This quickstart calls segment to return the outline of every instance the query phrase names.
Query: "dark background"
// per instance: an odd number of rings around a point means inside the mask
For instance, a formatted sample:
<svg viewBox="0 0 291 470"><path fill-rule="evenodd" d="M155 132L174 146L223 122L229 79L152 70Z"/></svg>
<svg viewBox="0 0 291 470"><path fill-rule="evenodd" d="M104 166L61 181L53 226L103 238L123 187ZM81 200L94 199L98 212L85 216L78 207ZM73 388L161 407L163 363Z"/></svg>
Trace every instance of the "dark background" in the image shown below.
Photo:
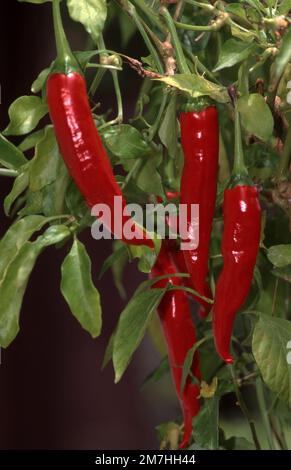
<svg viewBox="0 0 291 470"><path fill-rule="evenodd" d="M60 265L69 247L59 250L51 248L40 257L29 283L21 314L21 330L16 339L7 350L2 351L2 363L0 367L0 449L153 449L157 447L155 428L156 424L178 417L179 408L169 379L140 390L144 378L159 363L159 357L148 338L144 340L120 385L114 385L111 365L102 373L100 367L108 339L123 305L113 284L111 274L107 273L102 281L97 281L99 271L103 261L110 253L111 248L110 241L95 241L86 233L81 239L85 241L92 260L93 275L102 296L104 326L102 336L94 341L81 328L70 312L59 291L60 275ZM30 94L30 86L40 71L54 59L55 51L51 17L50 4L38 5L19 3L15 0L1 2L0 53L1 112L0 130L4 129L8 122L7 108L17 97ZM129 114L140 82L133 71L127 68L122 84L126 109ZM66 18L65 23L72 46L76 51L86 48L87 37L81 26ZM97 99L102 101L103 110L115 104L109 75ZM126 274L126 284L128 292L132 292L142 277L132 264ZM139 38L135 36L129 46L130 53L134 58L146 53ZM106 35L108 48L120 50L120 36L116 31L113 36ZM9 191L12 181L3 177L0 181L1 202ZM0 236L12 221L5 219L1 204L0 213Z"/></svg>

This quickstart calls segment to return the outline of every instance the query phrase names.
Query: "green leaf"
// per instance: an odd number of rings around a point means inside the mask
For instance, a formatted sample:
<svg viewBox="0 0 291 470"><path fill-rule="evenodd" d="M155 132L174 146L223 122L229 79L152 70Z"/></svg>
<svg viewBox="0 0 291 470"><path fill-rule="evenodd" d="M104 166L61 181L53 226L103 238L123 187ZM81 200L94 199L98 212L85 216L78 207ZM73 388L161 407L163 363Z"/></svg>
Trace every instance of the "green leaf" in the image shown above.
<svg viewBox="0 0 291 470"><path fill-rule="evenodd" d="M25 243L29 240L33 233L39 230L47 223L47 219L45 217L36 215L32 215L22 219L14 223L7 231L3 237L0 242L0 282L3 277L6 270L11 262Z"/></svg>
<svg viewBox="0 0 291 470"><path fill-rule="evenodd" d="M23 298L29 278L38 256L41 251L41 247L37 243L26 242L21 248L13 260L9 265L5 274L5 275L0 284L0 295L1 299L0 308L0 345L6 349L16 336L19 330L19 315Z"/></svg>
<svg viewBox="0 0 291 470"><path fill-rule="evenodd" d="M167 289L156 289L158 288L140 292L134 295L120 315L114 340L113 349L113 362L115 373L115 384L120 380L128 365L133 354L142 340L147 328L147 326L155 310L158 306L166 290Z"/></svg>
<svg viewBox="0 0 291 470"><path fill-rule="evenodd" d="M121 44L122 48L126 48L128 44L134 35L136 31L136 26L129 16L128 16L124 14L118 14L118 20L120 29L121 37Z"/></svg>
<svg viewBox="0 0 291 470"><path fill-rule="evenodd" d="M178 134L178 129L176 113L177 101L177 96L175 92L171 97L159 129L159 135L160 139L163 144L167 149L169 154L172 158L175 158L177 150Z"/></svg>
<svg viewBox="0 0 291 470"><path fill-rule="evenodd" d="M280 318L261 314L259 320L256 324L253 335L253 339L252 346L253 354L260 370L263 379L266 384L274 393L291 407L291 368L287 361L287 356L288 352L287 345L291 340L291 322Z"/></svg>
<svg viewBox="0 0 291 470"><path fill-rule="evenodd" d="M280 4L278 8L278 11L280 15L287 15L291 10L291 0L283 0Z"/></svg>
<svg viewBox="0 0 291 470"><path fill-rule="evenodd" d="M127 249L126 245L123 244L117 248L104 262L101 268L99 275L99 279L101 279L105 273L119 258L120 257L125 253L127 254Z"/></svg>
<svg viewBox="0 0 291 470"><path fill-rule="evenodd" d="M280 78L282 75L287 64L291 62L291 29L290 26L288 30L283 37L281 46L279 52L276 56L274 63L271 70L271 74L272 76L271 81L276 83Z"/></svg>
<svg viewBox="0 0 291 470"><path fill-rule="evenodd" d="M223 441L223 448L229 450L255 450L255 448L254 444L247 440L246 438L242 437L233 436Z"/></svg>
<svg viewBox="0 0 291 470"><path fill-rule="evenodd" d="M183 392L186 382L191 370L191 368L193 361L194 355L200 346L206 341L212 338L212 333L210 333L210 334L201 339L194 344L187 352L184 362L180 388L181 388L181 393Z"/></svg>
<svg viewBox="0 0 291 470"><path fill-rule="evenodd" d="M16 336L19 330L19 316L23 298L31 272L41 251L46 247L59 242L70 235L70 231L67 227L62 225L49 227L44 234L37 238L35 242L24 241L27 237L32 235L32 230L39 228L47 219L35 216L31 216L24 219L14 225L14 232L16 225L19 230L17 240L18 246L15 247L15 240L10 228L10 246L7 239L5 240L8 253L4 251L4 260L0 257L2 266L3 261L7 263L0 284L0 296L1 300L0 307L0 346L6 349ZM12 256L11 251L13 245L16 249ZM3 246L0 246L0 253L2 253ZM24 220L26 225L21 224ZM3 238L1 244L3 243Z"/></svg>
<svg viewBox="0 0 291 470"><path fill-rule="evenodd" d="M247 20L247 17L246 12L242 5L238 3L230 3L232 4L226 5L225 11L232 14L239 18L241 18L245 20Z"/></svg>
<svg viewBox="0 0 291 470"><path fill-rule="evenodd" d="M9 169L16 169L16 170L26 163L28 162L20 149L19 149L10 142L0 133L0 164Z"/></svg>
<svg viewBox="0 0 291 470"><path fill-rule="evenodd" d="M42 204L42 208L44 215L49 216L57 215L61 215L67 212L66 201L66 197L69 185L71 180L66 167L62 159L58 157L57 171L57 175L56 180L51 183L45 186L42 191L43 199Z"/></svg>
<svg viewBox="0 0 291 470"><path fill-rule="evenodd" d="M52 127L47 127L43 138L37 143L34 157L30 165L29 172L30 180L29 187L32 192L38 191L56 180L58 172L60 158L59 153L58 145L56 141L54 131Z"/></svg>
<svg viewBox="0 0 291 470"><path fill-rule="evenodd" d="M265 101L262 95L254 93L249 95L242 96L238 101L238 109L241 116L241 120L242 124L246 131L264 141L267 141L271 136L273 132L274 124L273 116L269 107ZM257 117L260 116L260 119Z"/></svg>
<svg viewBox="0 0 291 470"><path fill-rule="evenodd" d="M193 420L193 432L195 443L199 446L212 450L217 450L219 446L219 401L218 397L215 396L205 400L204 404L199 413Z"/></svg>
<svg viewBox="0 0 291 470"><path fill-rule="evenodd" d="M99 336L102 323L100 297L98 292L93 283L91 276L91 262L89 257L83 244L76 239L74 242L70 252L65 259L62 265L61 271L62 271L61 291L73 314L85 330L89 332L93 338Z"/></svg>
<svg viewBox="0 0 291 470"><path fill-rule="evenodd" d="M102 137L104 141L106 146L112 154L118 157L122 160L135 159L142 157L149 153L150 149L148 145L142 136L142 134L135 128L127 124L119 124L121 125L111 127L106 129L102 132Z"/></svg>
<svg viewBox="0 0 291 470"><path fill-rule="evenodd" d="M43 194L41 190L35 193L28 191L27 193L22 196L17 200L15 205L18 210L18 204L20 203L21 204L25 199L25 204L17 213L19 217L20 217L37 214L41 214L43 213L42 208ZM56 214L51 214L54 215Z"/></svg>
<svg viewBox="0 0 291 470"><path fill-rule="evenodd" d="M202 96L208 96L218 102L225 103L229 101L229 97L227 92L225 88L221 86L211 82L207 80L201 76L190 74L176 74L172 76L167 76L157 80L165 83L168 85L188 93L191 97L196 98Z"/></svg>
<svg viewBox="0 0 291 470"><path fill-rule="evenodd" d="M47 80L51 70L51 67L43 69L38 76L34 81L31 87L31 89L32 93L36 94L40 92L43 88Z"/></svg>
<svg viewBox="0 0 291 470"><path fill-rule="evenodd" d="M116 330L114 330L110 337L110 338L107 345L102 363L101 369L103 370L109 363L111 361L113 353L113 347Z"/></svg>
<svg viewBox="0 0 291 470"><path fill-rule="evenodd" d="M24 152L31 149L35 147L38 142L42 139L43 139L45 132L46 128L44 128L42 129L34 132L29 135L25 138L24 139L18 147L22 152Z"/></svg>
<svg viewBox="0 0 291 470"><path fill-rule="evenodd" d="M157 169L155 169L159 166L160 160L159 155L154 153L154 152L142 160L140 165L136 172L133 175L133 179L136 185L143 191L150 195L154 194L163 197L164 195L164 190L161 176ZM132 165L123 163L123 167L128 170Z"/></svg>
<svg viewBox="0 0 291 470"><path fill-rule="evenodd" d="M53 225L48 228L39 238L38 236L37 242L44 248L49 246L58 244L59 243L72 236L72 234L70 230L67 226L62 224L57 224L59 225Z"/></svg>
<svg viewBox="0 0 291 470"><path fill-rule="evenodd" d="M244 31L240 28L235 25L231 24L231 32L232 36L237 38L242 41L251 42L257 37L257 34L255 32L248 30L250 31Z"/></svg>
<svg viewBox="0 0 291 470"><path fill-rule="evenodd" d="M161 246L161 240L156 237L153 239L155 246L155 251L146 246L140 245L129 245L127 248L132 258L138 258L139 260L138 267L141 272L145 273L149 273L154 265Z"/></svg>
<svg viewBox="0 0 291 470"><path fill-rule="evenodd" d="M48 110L46 104L42 102L40 98L35 96L22 96L12 103L8 111L10 119L10 123L4 132L6 136L7 135L20 135L27 134L33 130L38 124L41 119L47 114Z"/></svg>
<svg viewBox="0 0 291 470"><path fill-rule="evenodd" d="M128 252L125 246L123 250L122 249L122 253L118 257L118 259L115 259L111 267L112 271L113 278L115 286L117 289L121 298L121 299L125 300L127 296L126 291L123 284L123 274L125 267L128 262ZM113 243L114 250L120 251L119 250L122 243L117 240L117 241Z"/></svg>
<svg viewBox="0 0 291 470"><path fill-rule="evenodd" d="M251 177L257 180L265 180L273 176L278 164L278 154L272 147L267 145L260 142L256 142L245 149L245 158L249 173Z"/></svg>
<svg viewBox="0 0 291 470"><path fill-rule="evenodd" d="M291 283L291 265L288 265L290 266L284 268L278 269L274 269L272 272L272 274L280 279L282 279L289 283Z"/></svg>
<svg viewBox="0 0 291 470"><path fill-rule="evenodd" d="M67 4L70 16L75 21L82 23L86 30L91 36L95 42L98 40L99 36L103 29L107 14L107 7L106 0L67 0Z"/></svg>
<svg viewBox="0 0 291 470"><path fill-rule="evenodd" d="M291 244L287 245L276 245L269 248L267 254L268 258L275 267L281 268L287 266L291 264Z"/></svg>
<svg viewBox="0 0 291 470"><path fill-rule="evenodd" d="M231 67L247 59L250 55L254 53L257 47L254 43L250 43L239 40L233 39L228 39L222 46L219 56L218 61L212 72L216 72L222 69Z"/></svg>
<svg viewBox="0 0 291 470"><path fill-rule="evenodd" d="M15 180L11 191L6 197L4 201L4 211L7 217L10 213L10 211L12 206L15 201L27 188L29 183L29 179L28 168L25 168L23 172L19 174Z"/></svg>

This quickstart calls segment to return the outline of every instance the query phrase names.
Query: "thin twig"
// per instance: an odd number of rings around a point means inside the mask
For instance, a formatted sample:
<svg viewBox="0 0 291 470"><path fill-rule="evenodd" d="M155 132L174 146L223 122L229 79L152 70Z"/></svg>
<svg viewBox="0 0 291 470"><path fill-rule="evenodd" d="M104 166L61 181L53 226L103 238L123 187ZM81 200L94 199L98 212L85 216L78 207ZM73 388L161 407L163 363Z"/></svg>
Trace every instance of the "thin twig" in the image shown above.
<svg viewBox="0 0 291 470"><path fill-rule="evenodd" d="M232 365L227 366L229 367L235 389L237 400L242 412L244 415L249 425L252 436L256 449L257 450L261 450L261 447L258 439L256 430L254 422L250 416L248 409L245 403L237 382L237 381L234 368Z"/></svg>

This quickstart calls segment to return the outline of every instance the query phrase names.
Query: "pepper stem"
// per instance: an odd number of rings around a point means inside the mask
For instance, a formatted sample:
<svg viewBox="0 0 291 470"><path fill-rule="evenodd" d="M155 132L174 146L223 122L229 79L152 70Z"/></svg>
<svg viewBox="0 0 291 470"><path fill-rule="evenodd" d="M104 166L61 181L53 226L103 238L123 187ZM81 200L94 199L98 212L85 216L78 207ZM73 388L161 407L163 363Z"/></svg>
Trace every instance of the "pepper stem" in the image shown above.
<svg viewBox="0 0 291 470"><path fill-rule="evenodd" d="M235 140L234 159L234 163L232 172L232 176L246 176L248 175L248 171L245 165L244 158L243 150L241 133L241 129L239 113L238 109L237 102L235 102Z"/></svg>
<svg viewBox="0 0 291 470"><path fill-rule="evenodd" d="M166 7L162 7L160 10L160 14L163 16L172 39L172 42L174 46L178 68L181 74L187 74L191 73L184 55L183 51L175 26L173 19Z"/></svg>
<svg viewBox="0 0 291 470"><path fill-rule="evenodd" d="M55 34L56 45L57 51L57 59L55 64L55 68L63 72L68 73L74 70L79 70L78 64L73 54L69 44L64 30L61 16L60 5L61 0L53 0L52 6L53 10L53 18Z"/></svg>

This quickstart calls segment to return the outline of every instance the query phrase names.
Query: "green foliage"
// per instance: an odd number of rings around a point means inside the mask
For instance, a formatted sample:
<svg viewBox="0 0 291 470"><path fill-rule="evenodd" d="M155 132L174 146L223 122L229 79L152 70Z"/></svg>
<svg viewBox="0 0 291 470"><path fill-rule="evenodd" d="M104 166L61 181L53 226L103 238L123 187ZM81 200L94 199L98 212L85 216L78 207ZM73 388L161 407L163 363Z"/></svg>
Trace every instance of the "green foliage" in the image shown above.
<svg viewBox="0 0 291 470"><path fill-rule="evenodd" d="M91 278L91 262L84 245L76 239L73 244L70 252L65 259L62 265L62 272L61 291L69 306L73 314L77 319L85 330L89 332L93 338L100 336L102 320L101 315L101 306L99 293L95 287Z"/></svg>
<svg viewBox="0 0 291 470"><path fill-rule="evenodd" d="M148 0L118 0L107 5L106 0L68 0L61 5L67 8L71 20L82 24L88 35L88 49L74 53L88 84L88 93L94 119L127 202L143 204L166 199L166 190L179 190L183 164L178 117L182 103L207 101L217 106L220 120L220 170L215 218L213 224L210 260L210 279L214 291L218 272L222 264L221 245L223 190L227 187L233 163L234 143L234 113L229 91L236 92L242 129L244 155L249 174L258 188L263 211L263 223L260 252L249 297L238 315L232 342L235 359L235 377L230 377L229 371L216 354L209 319L204 321L194 316L197 329L197 341L189 350L182 369L181 393L190 375L194 353L201 355L201 410L193 422L193 439L188 449L253 449L258 446L255 437L257 426L264 426L269 448L291 447L284 440L284 426L290 425L291 387L290 365L287 360L291 338L291 249L290 166L291 144L291 55L290 0L252 0L217 2L200 2L188 0L170 35L160 11L161 2ZM41 124L48 111L45 88L53 63L38 74L31 87L33 95L18 97L9 107L9 126L0 132L0 176L14 178L4 202L4 213L14 220L0 241L0 346L8 347L18 333L21 307L30 275L40 254L51 245L58 247L74 239L71 248L62 265L61 291L73 315L93 339L100 335L102 324L101 297L92 280L90 259L84 246L76 237L94 221L80 192L70 176L61 156L52 125ZM167 289L151 288L157 280L150 279L141 284L120 314L105 353L103 367L112 359L116 383L122 378L135 352L140 344ZM112 254L96 270L102 277L111 268L115 285L122 299L126 301L125 268L134 260L138 270L148 276L156 260L162 242L153 234L155 250L142 246L129 246L118 240L114 241ZM251 432L246 438L232 426L231 432L224 435L225 416L218 411L224 396L235 393L241 411L238 428L249 426ZM177 449L182 426L171 421L157 427L162 448ZM108 109L100 113L99 100L103 108L103 98L99 88L103 79L117 101L117 117ZM136 87L141 86L135 105L127 107L127 99L136 96L127 90L127 64L137 73ZM159 365L144 381L148 386L164 377L170 370L168 358L164 356ZM256 411L255 425L244 401L245 384L258 391L252 404ZM134 39L144 42L141 57L129 57L128 46ZM111 50L111 33L114 29L120 33L120 51ZM51 0L17 0L33 4L51 3ZM105 27L109 43L106 47L101 34ZM254 388L258 380L263 384L263 394ZM12 141L3 136L24 136ZM176 6L168 6L172 17Z"/></svg>

